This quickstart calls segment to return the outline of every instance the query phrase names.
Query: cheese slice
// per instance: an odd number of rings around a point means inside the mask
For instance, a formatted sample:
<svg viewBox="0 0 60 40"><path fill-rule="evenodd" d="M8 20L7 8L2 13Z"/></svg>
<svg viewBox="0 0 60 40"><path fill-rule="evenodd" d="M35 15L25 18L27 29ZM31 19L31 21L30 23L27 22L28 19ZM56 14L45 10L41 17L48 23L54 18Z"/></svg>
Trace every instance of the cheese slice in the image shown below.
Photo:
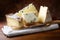
<svg viewBox="0 0 60 40"><path fill-rule="evenodd" d="M30 5L29 3L29 5L25 7L17 13L17 16L21 16L23 12L24 13L31 13L29 12L34 13L37 15L38 15L38 12L35 6L31 3Z"/></svg>
<svg viewBox="0 0 60 40"><path fill-rule="evenodd" d="M43 6L45 7L41 6L39 11L38 18L39 22L44 23L45 23L46 18L47 14L48 7Z"/></svg>

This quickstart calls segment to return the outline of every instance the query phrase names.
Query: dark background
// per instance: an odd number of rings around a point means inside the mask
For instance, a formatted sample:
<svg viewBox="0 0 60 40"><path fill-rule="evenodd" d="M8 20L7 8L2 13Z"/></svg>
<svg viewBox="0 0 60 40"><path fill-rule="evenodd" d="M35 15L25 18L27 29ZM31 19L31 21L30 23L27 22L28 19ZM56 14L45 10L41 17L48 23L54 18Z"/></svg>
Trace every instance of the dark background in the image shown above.
<svg viewBox="0 0 60 40"><path fill-rule="evenodd" d="M60 19L60 0L0 0L0 21L4 21L5 20L5 16L6 14L18 12L19 10L31 3L33 3L36 7L38 11L39 9L39 8L41 5L46 6L48 6L53 19L56 20L56 19Z"/></svg>

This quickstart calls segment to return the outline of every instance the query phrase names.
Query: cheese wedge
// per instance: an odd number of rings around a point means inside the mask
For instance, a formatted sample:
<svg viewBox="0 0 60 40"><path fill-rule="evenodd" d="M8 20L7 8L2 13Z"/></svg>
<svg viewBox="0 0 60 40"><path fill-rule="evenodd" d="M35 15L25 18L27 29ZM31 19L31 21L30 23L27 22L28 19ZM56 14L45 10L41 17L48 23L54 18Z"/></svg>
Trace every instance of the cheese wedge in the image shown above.
<svg viewBox="0 0 60 40"><path fill-rule="evenodd" d="M22 27L22 23L20 23L20 21L16 18L18 17L14 16L6 15L7 25L13 29L17 30L15 29L21 29Z"/></svg>
<svg viewBox="0 0 60 40"><path fill-rule="evenodd" d="M43 6L45 7L41 6L39 12L38 17L38 21L42 23L45 23L46 18L47 14L48 7Z"/></svg>
<svg viewBox="0 0 60 40"><path fill-rule="evenodd" d="M17 13L17 16L21 16L23 12L24 13L36 13L34 14L38 15L38 12L35 6L31 3L30 5L29 3L29 5L25 7Z"/></svg>

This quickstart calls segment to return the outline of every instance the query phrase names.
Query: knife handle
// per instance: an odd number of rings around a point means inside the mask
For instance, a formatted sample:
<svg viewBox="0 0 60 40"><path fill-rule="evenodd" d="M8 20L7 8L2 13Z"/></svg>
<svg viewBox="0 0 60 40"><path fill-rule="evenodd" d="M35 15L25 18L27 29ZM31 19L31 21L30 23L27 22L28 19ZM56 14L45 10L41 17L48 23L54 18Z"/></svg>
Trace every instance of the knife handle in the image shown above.
<svg viewBox="0 0 60 40"><path fill-rule="evenodd" d="M60 27L60 20L54 20L49 22L48 22L44 24L44 25L48 26L52 24L59 24Z"/></svg>

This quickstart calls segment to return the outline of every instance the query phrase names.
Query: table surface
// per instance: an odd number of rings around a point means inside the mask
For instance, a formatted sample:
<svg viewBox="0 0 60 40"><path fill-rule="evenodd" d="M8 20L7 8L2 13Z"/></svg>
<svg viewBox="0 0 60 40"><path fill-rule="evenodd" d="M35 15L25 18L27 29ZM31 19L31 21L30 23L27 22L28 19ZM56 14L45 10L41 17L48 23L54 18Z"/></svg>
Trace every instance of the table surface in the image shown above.
<svg viewBox="0 0 60 40"><path fill-rule="evenodd" d="M1 30L2 26L3 28L4 22L0 22L0 40L59 40L60 38L60 29L53 30L44 32L37 33L25 35L22 36L10 37L5 36L2 32Z"/></svg>

